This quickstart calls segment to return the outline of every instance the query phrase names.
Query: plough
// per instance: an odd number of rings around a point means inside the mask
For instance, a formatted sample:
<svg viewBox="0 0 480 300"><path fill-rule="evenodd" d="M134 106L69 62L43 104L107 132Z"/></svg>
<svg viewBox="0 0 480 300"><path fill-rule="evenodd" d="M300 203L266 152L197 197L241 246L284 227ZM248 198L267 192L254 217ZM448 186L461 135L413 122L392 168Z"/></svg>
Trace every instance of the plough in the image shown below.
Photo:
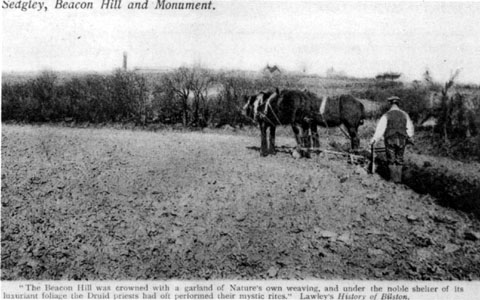
<svg viewBox="0 0 480 300"><path fill-rule="evenodd" d="M360 160L369 159L364 155L358 155L351 153L343 151L335 151L318 148L309 147L301 147L300 150L303 151L307 151L315 153L324 153L343 156L348 156L350 160L350 163L354 164L355 160ZM369 150L365 149L361 149L356 152L361 153L366 153L370 152L370 157L371 165L370 172L373 174L375 171L375 153L384 152L386 151L385 147L375 147L375 144L372 144ZM342 125L338 127L348 140L350 138L349 134L345 130ZM309 135L309 139L312 139L311 135Z"/></svg>
<svg viewBox="0 0 480 300"><path fill-rule="evenodd" d="M366 158L364 156L342 151L336 151L318 148L312 148L314 147L309 148L304 147L300 148L301 151L305 151L312 152L317 154L322 153L337 155L342 156L347 156L352 164L354 164L356 159L357 161L362 160Z"/></svg>
<svg viewBox="0 0 480 300"><path fill-rule="evenodd" d="M305 151L316 153L316 154L323 153L342 156L347 156L350 161L350 163L355 164L355 162L362 161L369 159L371 163L370 171L372 174L375 173L375 159L376 153L381 153L386 151L385 147L377 147L373 144L369 151L365 149L361 149L357 152L362 153L366 153L363 155L351 153L344 151L337 151L311 147L310 148L306 147L301 147L300 150ZM367 158L368 154L369 153L371 157Z"/></svg>
<svg viewBox="0 0 480 300"><path fill-rule="evenodd" d="M315 153L325 153L339 155L356 157L357 158L364 158L364 156L354 154L347 152L336 151L318 148L307 148L301 147L303 148L299 148L303 151L307 151Z"/></svg>

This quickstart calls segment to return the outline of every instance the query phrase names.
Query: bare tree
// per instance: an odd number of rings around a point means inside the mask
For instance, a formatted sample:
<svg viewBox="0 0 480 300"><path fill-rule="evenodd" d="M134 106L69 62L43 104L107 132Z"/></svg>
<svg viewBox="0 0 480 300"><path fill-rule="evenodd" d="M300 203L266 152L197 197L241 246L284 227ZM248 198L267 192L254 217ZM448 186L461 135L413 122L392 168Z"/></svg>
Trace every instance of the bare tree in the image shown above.
<svg viewBox="0 0 480 300"><path fill-rule="evenodd" d="M432 76L430 70L427 68L424 73L423 76L424 80L427 85L431 85L434 84Z"/></svg>
<svg viewBox="0 0 480 300"><path fill-rule="evenodd" d="M133 99L132 106L132 110L134 113L137 124L141 124L141 125L145 126L148 112L152 111L151 110L151 99L149 89L147 85L145 77L141 76L135 74L131 79L131 85L133 89L132 94L133 92L132 99Z"/></svg>
<svg viewBox="0 0 480 300"><path fill-rule="evenodd" d="M218 80L221 84L222 88L221 97L220 97L216 107L217 111L217 117L220 125L225 124L235 125L241 116L241 107L243 104L243 96L249 95L255 93L263 88L262 84L257 80L253 80L238 72L229 72L218 75Z"/></svg>
<svg viewBox="0 0 480 300"><path fill-rule="evenodd" d="M190 69L185 67L180 67L182 68L177 69L163 78L162 84L164 89L172 91L179 102L180 100L182 111L182 122L184 126L187 126L189 121L189 117L188 113L189 109L188 100L192 90L193 78L193 73Z"/></svg>
<svg viewBox="0 0 480 300"><path fill-rule="evenodd" d="M212 87L215 82L214 76L209 70L198 67L196 67L191 70L192 74L192 78L191 87L193 94L193 101L192 105L193 113L193 118L192 123L196 126L205 126L207 121L208 115L209 114L207 102L209 89Z"/></svg>

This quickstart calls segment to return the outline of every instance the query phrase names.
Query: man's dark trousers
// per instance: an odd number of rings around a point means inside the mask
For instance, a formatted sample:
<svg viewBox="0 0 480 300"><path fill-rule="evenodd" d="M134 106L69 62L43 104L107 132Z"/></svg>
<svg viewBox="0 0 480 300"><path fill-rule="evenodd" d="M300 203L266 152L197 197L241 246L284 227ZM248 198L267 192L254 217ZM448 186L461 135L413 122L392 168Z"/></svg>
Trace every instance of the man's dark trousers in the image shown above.
<svg viewBox="0 0 480 300"><path fill-rule="evenodd" d="M390 178L392 181L397 183L401 182L402 173L402 169L404 162L404 153L407 141L407 139L404 135L397 133L385 139L386 155L390 173Z"/></svg>

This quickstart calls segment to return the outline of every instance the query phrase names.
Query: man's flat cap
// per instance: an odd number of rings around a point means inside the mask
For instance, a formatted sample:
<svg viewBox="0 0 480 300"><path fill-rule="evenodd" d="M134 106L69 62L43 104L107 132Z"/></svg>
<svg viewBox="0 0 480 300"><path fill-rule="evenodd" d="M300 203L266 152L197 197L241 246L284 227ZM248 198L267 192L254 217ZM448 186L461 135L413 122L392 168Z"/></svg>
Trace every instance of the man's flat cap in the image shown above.
<svg viewBox="0 0 480 300"><path fill-rule="evenodd" d="M396 96L392 96L386 99L389 100L387 101L394 103L398 103L400 100L400 98Z"/></svg>

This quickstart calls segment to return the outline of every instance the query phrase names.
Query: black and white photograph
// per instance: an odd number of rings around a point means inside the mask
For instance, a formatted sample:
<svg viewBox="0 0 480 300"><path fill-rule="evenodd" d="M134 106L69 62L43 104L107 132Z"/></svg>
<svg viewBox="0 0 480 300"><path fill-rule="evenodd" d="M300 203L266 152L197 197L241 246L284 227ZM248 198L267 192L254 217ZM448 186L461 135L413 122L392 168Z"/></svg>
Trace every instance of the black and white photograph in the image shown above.
<svg viewBox="0 0 480 300"><path fill-rule="evenodd" d="M480 21L480 2L380 1L264 1L118 0L64 1L2 0L1 123L1 281L12 281L179 281L242 281L261 282L280 281L363 282L472 282L474 287L480 281Z"/></svg>

